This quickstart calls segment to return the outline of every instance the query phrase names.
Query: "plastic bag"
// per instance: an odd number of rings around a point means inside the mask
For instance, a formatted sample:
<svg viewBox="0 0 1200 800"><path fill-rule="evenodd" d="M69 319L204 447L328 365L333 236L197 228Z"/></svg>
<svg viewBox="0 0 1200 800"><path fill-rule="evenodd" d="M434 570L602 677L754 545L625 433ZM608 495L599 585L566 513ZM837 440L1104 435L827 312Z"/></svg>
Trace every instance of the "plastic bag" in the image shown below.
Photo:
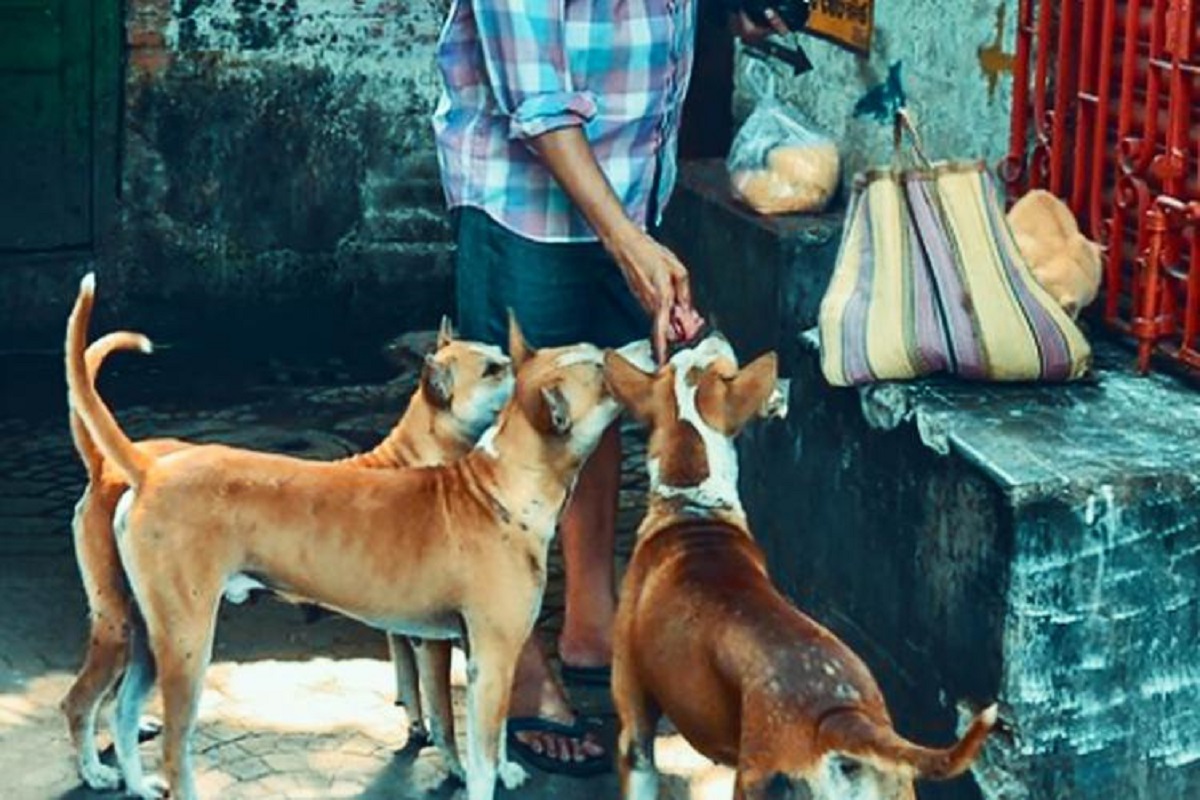
<svg viewBox="0 0 1200 800"><path fill-rule="evenodd" d="M747 83L759 94L754 110L742 125L734 139L727 161L734 196L760 213L775 214L820 211L838 187L840 163L838 150L832 138L820 132L793 109L775 97L775 76L762 61L749 60L745 72Z"/></svg>

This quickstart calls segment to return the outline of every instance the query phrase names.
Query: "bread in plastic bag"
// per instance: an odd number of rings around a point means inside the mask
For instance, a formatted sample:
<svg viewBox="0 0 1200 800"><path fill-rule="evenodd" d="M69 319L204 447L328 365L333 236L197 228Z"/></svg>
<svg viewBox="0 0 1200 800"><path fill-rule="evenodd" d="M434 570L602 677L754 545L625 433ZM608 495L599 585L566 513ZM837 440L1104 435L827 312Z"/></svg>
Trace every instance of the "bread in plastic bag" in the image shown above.
<svg viewBox="0 0 1200 800"><path fill-rule="evenodd" d="M727 160L734 196L760 213L775 214L820 211L838 189L840 162L838 150L833 140L810 125L794 110L774 97L773 75L760 95L753 111L738 131Z"/></svg>

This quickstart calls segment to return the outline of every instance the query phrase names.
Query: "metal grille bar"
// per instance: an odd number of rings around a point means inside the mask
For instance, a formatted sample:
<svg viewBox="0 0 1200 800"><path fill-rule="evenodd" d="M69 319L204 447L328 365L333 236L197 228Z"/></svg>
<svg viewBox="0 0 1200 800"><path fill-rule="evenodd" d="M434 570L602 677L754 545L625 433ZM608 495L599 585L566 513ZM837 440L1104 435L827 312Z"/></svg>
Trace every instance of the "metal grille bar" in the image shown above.
<svg viewBox="0 0 1200 800"><path fill-rule="evenodd" d="M1107 326L1137 340L1139 370L1146 372L1157 354L1200 373L1200 0L1019 0L1010 149L999 170L1013 200L1032 188L1045 188L1065 200L1076 214L1083 230L1105 247L1104 297L1100 313Z"/></svg>

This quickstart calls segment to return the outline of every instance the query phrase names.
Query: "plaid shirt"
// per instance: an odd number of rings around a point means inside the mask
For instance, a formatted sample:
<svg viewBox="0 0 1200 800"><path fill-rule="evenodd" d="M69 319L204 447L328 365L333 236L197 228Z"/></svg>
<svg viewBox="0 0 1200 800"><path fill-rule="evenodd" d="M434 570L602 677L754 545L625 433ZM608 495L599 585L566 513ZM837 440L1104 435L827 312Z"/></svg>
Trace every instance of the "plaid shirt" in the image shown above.
<svg viewBox="0 0 1200 800"><path fill-rule="evenodd" d="M680 114L691 71L695 24L695 0L454 0L438 44L437 57L444 89L433 118L448 205L478 207L505 226L530 239L549 242L596 240L594 233L529 145L529 138L565 126L581 126L601 168L631 219L645 227L652 209L659 218L676 178L675 154Z"/></svg>

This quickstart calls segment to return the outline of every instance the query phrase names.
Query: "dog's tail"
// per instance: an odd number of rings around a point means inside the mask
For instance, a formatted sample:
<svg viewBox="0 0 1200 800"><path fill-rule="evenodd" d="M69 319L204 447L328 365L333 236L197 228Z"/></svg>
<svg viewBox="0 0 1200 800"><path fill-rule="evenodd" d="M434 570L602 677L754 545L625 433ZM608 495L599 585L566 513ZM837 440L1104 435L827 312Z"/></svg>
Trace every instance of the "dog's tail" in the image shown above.
<svg viewBox="0 0 1200 800"><path fill-rule="evenodd" d="M998 714L997 706L993 704L975 716L967 730L957 743L942 749L925 747L912 743L895 732L890 724L883 724L853 709L830 715L820 725L818 735L821 751L834 751L876 762L889 769L908 773L918 779L945 780L953 778L965 772L975 760L996 723Z"/></svg>
<svg viewBox="0 0 1200 800"><path fill-rule="evenodd" d="M68 321L66 341L66 368L70 407L73 415L77 414L90 438L86 446L76 439L81 451L95 449L117 466L130 484L137 486L142 480L149 463L148 457L139 451L118 425L111 412L97 393L93 381L94 371L89 369L85 348L87 330L94 302L95 282L94 274L90 273L81 280L79 293ZM151 353L152 345L148 338L142 337L134 345L143 352Z"/></svg>
<svg viewBox="0 0 1200 800"><path fill-rule="evenodd" d="M129 331L117 331L104 336L88 346L85 353L86 379L93 386L97 375L106 358L114 352L134 350L148 353L153 349L149 339L141 334ZM72 404L69 413L70 428L77 451L91 479L99 475L103 462L103 455L95 443L89 431Z"/></svg>

